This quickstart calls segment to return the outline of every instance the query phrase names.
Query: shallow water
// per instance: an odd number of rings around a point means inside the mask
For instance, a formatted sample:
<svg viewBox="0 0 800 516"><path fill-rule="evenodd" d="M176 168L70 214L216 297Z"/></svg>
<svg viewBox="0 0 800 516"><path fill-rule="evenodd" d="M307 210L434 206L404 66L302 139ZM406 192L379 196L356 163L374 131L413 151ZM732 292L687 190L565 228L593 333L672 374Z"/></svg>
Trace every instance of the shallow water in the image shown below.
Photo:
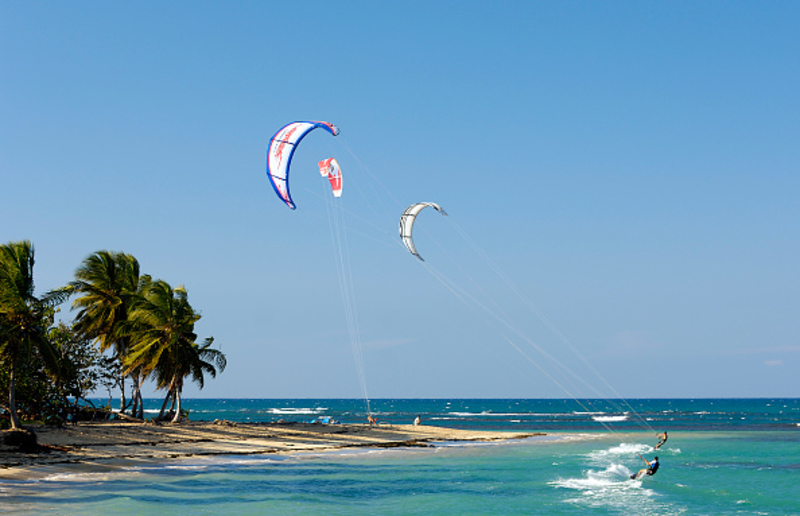
<svg viewBox="0 0 800 516"><path fill-rule="evenodd" d="M291 456L254 456L172 460L168 462L120 462L91 465L59 465L36 469L27 480L0 480L0 513L27 514L279 514L302 515L337 514L436 515L542 514L661 515L800 515L800 428L788 425L776 431L767 422L763 430L670 430L670 440L657 453L662 465L657 475L633 482L627 476L644 466L637 454L652 457L655 438L651 431L600 430L582 434L579 440L562 431L551 438L497 443L446 444L432 448L365 450ZM508 399L494 407L501 413Z"/></svg>

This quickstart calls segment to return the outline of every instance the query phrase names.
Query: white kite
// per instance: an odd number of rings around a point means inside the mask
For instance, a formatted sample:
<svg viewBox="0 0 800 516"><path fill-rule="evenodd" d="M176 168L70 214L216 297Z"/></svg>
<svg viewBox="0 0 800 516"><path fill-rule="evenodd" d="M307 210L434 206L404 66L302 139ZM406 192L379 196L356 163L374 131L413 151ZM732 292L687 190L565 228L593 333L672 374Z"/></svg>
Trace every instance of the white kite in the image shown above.
<svg viewBox="0 0 800 516"><path fill-rule="evenodd" d="M412 254L422 261L425 261L416 250L413 240L412 234L413 228L416 218L420 211L427 207L432 207L441 214L447 216L445 210L435 203L427 202L413 204L407 208L400 218L399 229L401 239L411 254Z"/></svg>

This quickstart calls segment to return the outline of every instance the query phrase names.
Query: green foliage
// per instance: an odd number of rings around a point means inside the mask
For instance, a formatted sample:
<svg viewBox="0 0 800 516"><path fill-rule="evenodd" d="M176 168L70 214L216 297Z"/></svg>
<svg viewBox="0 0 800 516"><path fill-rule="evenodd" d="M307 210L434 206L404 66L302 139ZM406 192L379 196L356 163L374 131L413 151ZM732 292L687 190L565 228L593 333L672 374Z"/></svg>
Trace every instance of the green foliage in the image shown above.
<svg viewBox="0 0 800 516"><path fill-rule="evenodd" d="M128 324L122 326L131 339L131 347L124 364L128 371L137 370L143 374L153 376L159 389L165 389L178 403L176 420L180 418L180 397L185 379L188 375L203 388L206 373L216 377L217 369L223 370L227 364L223 352L210 348L214 338L207 338L202 346L196 342L198 336L194 332L194 324L202 317L189 304L187 291L181 286L173 289L166 281L158 280L149 284L143 295L133 304Z"/></svg>
<svg viewBox="0 0 800 516"><path fill-rule="evenodd" d="M16 386L18 381L24 381L22 374L35 364L41 364L45 370L52 371L58 368L56 356L52 346L46 335L47 327L52 323L53 307L58 301L58 296L45 296L41 299L34 295L33 269L34 265L34 248L28 240L0 245L0 353L7 376L8 403L5 408L9 414L12 428L16 428L20 426L16 405ZM31 360L35 354L39 360Z"/></svg>
<svg viewBox="0 0 800 516"><path fill-rule="evenodd" d="M119 369L117 363L100 353L93 345L91 341L80 337L73 329L62 322L52 325L52 315L48 315L48 328L47 335L56 356L55 367L47 367L38 349L31 349L25 360L17 364L16 371L16 406L20 419L30 421L41 421L47 424L60 424L66 409L70 404L67 398L72 398L75 403L106 384L116 385ZM7 392L9 388L10 367L0 367L0 392Z"/></svg>
<svg viewBox="0 0 800 516"><path fill-rule="evenodd" d="M194 326L201 316L189 305L187 292L182 286L174 289L162 280L154 281L148 275L140 275L138 262L132 255L101 250L89 256L78 269L73 282L40 298L34 296L33 273L33 248L29 241L0 245L0 392L8 393L8 404L0 403L0 426L19 426L17 412L25 420L38 420L47 423L59 423L70 398L76 403L98 389L123 388L125 375L138 379L150 377L179 404L184 378L189 377L203 387L206 374L213 377L226 366L225 354L211 347L213 337L198 344ZM77 296L72 305L78 311L73 323L55 322L56 306L71 296ZM114 351L112 356L104 355L105 350Z"/></svg>
<svg viewBox="0 0 800 516"><path fill-rule="evenodd" d="M101 387L109 388L117 385L119 374L119 367L114 360L102 354L93 344L92 340L87 338L80 334L72 327L68 326L62 322L50 328L48 335L56 349L59 357L59 369L53 380L62 396L77 399L84 399L92 392Z"/></svg>

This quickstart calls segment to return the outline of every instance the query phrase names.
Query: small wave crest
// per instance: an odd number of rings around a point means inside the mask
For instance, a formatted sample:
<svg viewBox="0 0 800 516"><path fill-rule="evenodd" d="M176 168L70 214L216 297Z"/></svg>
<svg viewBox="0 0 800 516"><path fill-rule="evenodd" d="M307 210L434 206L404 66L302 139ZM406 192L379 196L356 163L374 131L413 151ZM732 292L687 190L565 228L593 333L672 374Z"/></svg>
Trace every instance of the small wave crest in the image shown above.
<svg viewBox="0 0 800 516"><path fill-rule="evenodd" d="M580 490L604 488L615 486L630 485L631 483L625 481L629 480L630 472L626 467L620 464L612 464L600 471L591 470L585 471L585 476L574 478L561 479L549 483L557 487Z"/></svg>
<svg viewBox="0 0 800 516"><path fill-rule="evenodd" d="M598 450L591 452L587 455L592 460L597 463L607 463L608 461L618 457L634 457L639 454L648 452L652 450L652 447L644 444L636 443L623 443L604 450Z"/></svg>
<svg viewBox="0 0 800 516"><path fill-rule="evenodd" d="M314 408L300 408L287 407L283 408L270 408L267 412L271 414L282 415L312 415L321 413L327 410L327 408L320 407Z"/></svg>
<svg viewBox="0 0 800 516"><path fill-rule="evenodd" d="M483 411L481 412L448 412L447 414L452 416L467 417L514 417L537 416L553 416L564 415L562 414L536 413L514 412L506 413Z"/></svg>
<svg viewBox="0 0 800 516"><path fill-rule="evenodd" d="M629 417L626 415L617 415L613 416L593 416L592 419L598 422L619 422L626 421Z"/></svg>

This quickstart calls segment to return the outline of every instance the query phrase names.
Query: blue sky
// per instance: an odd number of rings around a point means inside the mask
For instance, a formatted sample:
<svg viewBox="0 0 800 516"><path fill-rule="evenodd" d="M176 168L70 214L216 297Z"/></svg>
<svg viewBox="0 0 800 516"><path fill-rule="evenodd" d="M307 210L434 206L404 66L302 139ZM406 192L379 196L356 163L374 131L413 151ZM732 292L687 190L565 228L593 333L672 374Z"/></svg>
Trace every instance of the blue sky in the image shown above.
<svg viewBox="0 0 800 516"><path fill-rule="evenodd" d="M800 202L800 94L800 6L790 2L497 2L210 2L70 3L2 1L0 5L0 241L30 239L36 247L36 278L39 292L65 284L86 255L103 248L135 254L146 273L186 287L192 304L203 313L198 334L214 336L230 367L201 391L187 386L187 397L362 397L337 274L318 160L333 156L342 164L350 270L367 393L370 397L564 397L572 394L635 397L800 396ZM292 120L328 120L341 128L338 139L318 130L301 142L289 177L297 211L279 202L264 173L268 138ZM438 201L451 215L446 219L428 210L418 218L417 245L427 263L473 300L465 303L401 247L396 224L405 206L421 201ZM569 384L531 342L559 361L572 375Z"/></svg>

